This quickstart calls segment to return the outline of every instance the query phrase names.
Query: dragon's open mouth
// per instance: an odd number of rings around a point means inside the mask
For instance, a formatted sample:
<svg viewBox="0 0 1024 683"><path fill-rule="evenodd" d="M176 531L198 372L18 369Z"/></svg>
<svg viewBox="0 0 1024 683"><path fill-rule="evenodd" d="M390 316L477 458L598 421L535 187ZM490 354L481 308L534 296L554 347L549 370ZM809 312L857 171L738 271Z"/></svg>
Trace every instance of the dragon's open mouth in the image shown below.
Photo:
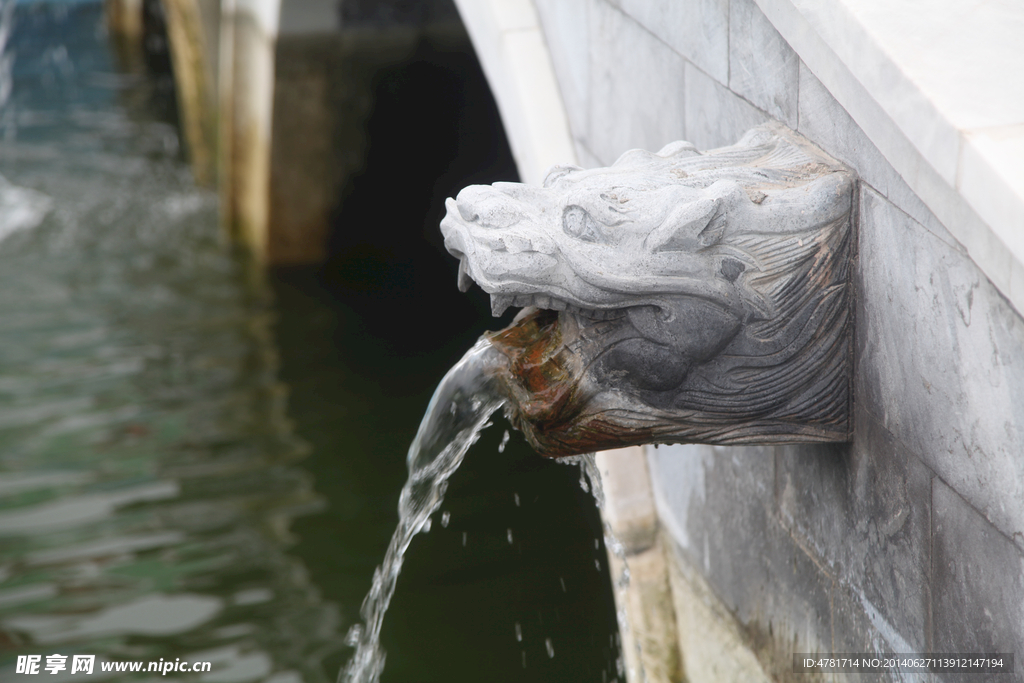
<svg viewBox="0 0 1024 683"><path fill-rule="evenodd" d="M529 294L505 295L491 294L491 301L492 314L496 317L500 316L510 307L534 307L539 309L557 311L567 311L580 317L592 320L608 320L621 318L626 315L626 308L602 309L597 309L582 307L576 305L546 294Z"/></svg>

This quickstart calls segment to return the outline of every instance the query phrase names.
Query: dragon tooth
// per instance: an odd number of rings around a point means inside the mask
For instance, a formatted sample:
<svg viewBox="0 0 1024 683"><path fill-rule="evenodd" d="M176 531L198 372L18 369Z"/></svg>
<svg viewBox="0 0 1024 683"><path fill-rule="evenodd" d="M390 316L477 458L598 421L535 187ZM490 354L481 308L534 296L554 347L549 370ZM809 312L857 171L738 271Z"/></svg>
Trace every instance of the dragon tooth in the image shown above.
<svg viewBox="0 0 1024 683"><path fill-rule="evenodd" d="M491 294L491 306L492 316L497 317L501 316L510 305L513 305L513 297L506 295Z"/></svg>
<svg viewBox="0 0 1024 683"><path fill-rule="evenodd" d="M533 297L529 295L518 295L513 298L512 305L521 307L525 307L533 305Z"/></svg>
<svg viewBox="0 0 1024 683"><path fill-rule="evenodd" d="M469 273L467 259L463 258L460 262L458 277L458 289L462 292L468 292L473 282L472 278Z"/></svg>
<svg viewBox="0 0 1024 683"><path fill-rule="evenodd" d="M538 295L533 296L533 305L539 308L546 309L551 309L551 298L545 295Z"/></svg>
<svg viewBox="0 0 1024 683"><path fill-rule="evenodd" d="M558 311L563 311L567 309L569 305L565 302L551 297L550 304L550 309Z"/></svg>

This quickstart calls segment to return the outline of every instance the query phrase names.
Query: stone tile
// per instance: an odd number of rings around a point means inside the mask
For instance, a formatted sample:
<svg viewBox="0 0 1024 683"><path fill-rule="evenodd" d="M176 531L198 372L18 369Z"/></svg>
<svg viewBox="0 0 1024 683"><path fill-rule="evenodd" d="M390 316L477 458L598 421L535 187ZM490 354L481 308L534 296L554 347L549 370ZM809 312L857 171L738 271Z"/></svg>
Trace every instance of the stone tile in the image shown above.
<svg viewBox="0 0 1024 683"><path fill-rule="evenodd" d="M1024 556L1021 551L950 488L936 478L933 490L933 557L932 568L933 596L932 601L933 651L966 653L1015 652L1019 661L1024 640ZM1016 680L1021 680L1021 663L1016 661ZM963 680L974 680L978 677L965 676Z"/></svg>
<svg viewBox="0 0 1024 683"><path fill-rule="evenodd" d="M832 594L833 653L868 653L873 654L915 652L914 648L900 637L857 588L840 584L835 587ZM832 679L825 679L837 683L896 683L905 680L898 675L886 672L852 674L836 673ZM911 678L915 683L919 680Z"/></svg>
<svg viewBox="0 0 1024 683"><path fill-rule="evenodd" d="M833 579L785 530L774 513L774 454L769 447L747 447L671 446L647 451L660 521L676 543L679 560L692 568L708 584L727 610L743 625L747 638L758 650L758 658L772 677L792 669L792 651L830 652L830 590Z"/></svg>
<svg viewBox="0 0 1024 683"><path fill-rule="evenodd" d="M960 239L971 259L984 273L996 288L1006 294L1010 291L1010 279L1012 265L1015 259L1004 243L979 219L979 223L974 228L966 239ZM1024 311L1024 308L1018 307L1018 312Z"/></svg>
<svg viewBox="0 0 1024 683"><path fill-rule="evenodd" d="M653 489L660 519L692 564L721 589L721 596L732 595L726 601L732 609L751 603L754 597L745 593L743 565L760 562L769 517L774 507L774 460L770 449L753 447L735 448L700 446L664 446L648 450ZM748 555L741 561L736 559L741 555Z"/></svg>
<svg viewBox="0 0 1024 683"><path fill-rule="evenodd" d="M688 528L688 521L691 507L698 512L706 504L706 491L704 481L705 469L713 464L714 448L706 445L672 445L646 449L653 493L659 519L675 542L687 553L698 552L694 541L700 541L700 537L691 540ZM765 486L772 487L771 480L767 479Z"/></svg>
<svg viewBox="0 0 1024 683"><path fill-rule="evenodd" d="M574 139L585 140L589 133L589 45L590 39L588 18L595 0L534 0L539 19L546 41Z"/></svg>
<svg viewBox="0 0 1024 683"><path fill-rule="evenodd" d="M673 0L669 2L653 2L649 0L611 0L624 12L678 53L723 85L728 83L729 0Z"/></svg>
<svg viewBox="0 0 1024 683"><path fill-rule="evenodd" d="M808 67L801 62L799 66L799 119L797 130L820 146L830 154L851 167L863 181L871 186L949 245L957 246L956 240L898 174L852 118Z"/></svg>
<svg viewBox="0 0 1024 683"><path fill-rule="evenodd" d="M1009 537L1024 533L1024 460L1020 456L1024 435L1024 375L1020 371L1020 359L1024 357L1024 322L968 257L942 243L873 190L864 187L861 194L858 281L860 304L857 322L856 394L860 405Z"/></svg>
<svg viewBox="0 0 1024 683"><path fill-rule="evenodd" d="M799 58L752 0L731 0L729 27L729 88L772 116L792 128L797 129L798 109Z"/></svg>
<svg viewBox="0 0 1024 683"><path fill-rule="evenodd" d="M856 431L853 444L780 447L777 451L777 485L781 523L817 555L842 584L852 587L858 597L857 610L869 609L878 616L872 620L887 625L885 637L911 646L910 651L923 651L926 645L929 591L930 499L932 473L872 418L862 412L855 419Z"/></svg>
<svg viewBox="0 0 1024 683"><path fill-rule="evenodd" d="M733 144L749 129L769 120L767 115L693 66L688 64L686 70L686 139L695 144L698 149L705 150Z"/></svg>
<svg viewBox="0 0 1024 683"><path fill-rule="evenodd" d="M619 10L603 2L595 2L590 15L590 91L591 103L589 147L607 165L628 149L639 148L656 151L669 142L684 139L684 84L685 60Z"/></svg>

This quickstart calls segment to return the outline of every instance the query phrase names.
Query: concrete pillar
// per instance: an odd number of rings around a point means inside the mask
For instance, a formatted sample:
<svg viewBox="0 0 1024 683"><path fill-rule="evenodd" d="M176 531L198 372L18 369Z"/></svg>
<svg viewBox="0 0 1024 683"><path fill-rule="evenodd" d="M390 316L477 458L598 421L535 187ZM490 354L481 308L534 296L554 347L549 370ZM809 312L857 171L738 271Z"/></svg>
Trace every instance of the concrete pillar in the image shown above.
<svg viewBox="0 0 1024 683"><path fill-rule="evenodd" d="M117 64L123 70L128 73L140 73L144 68L145 63L144 48L145 35L144 6L143 0L104 0L104 10L107 27ZM13 8L14 3L9 1L8 6Z"/></svg>
<svg viewBox="0 0 1024 683"><path fill-rule="evenodd" d="M141 45L143 34L143 0L105 0L104 8L108 29L111 35L116 41L129 40Z"/></svg>
<svg viewBox="0 0 1024 683"><path fill-rule="evenodd" d="M214 184L216 170L215 158L216 144L216 87L215 83L217 46L220 19L219 0L162 0L167 26L180 119L189 158L197 182L204 185ZM122 2L127 0L109 0L113 2Z"/></svg>
<svg viewBox="0 0 1024 683"><path fill-rule="evenodd" d="M340 3L335 0L282 0L275 48L274 103L270 169L270 230L267 236L266 262L276 265L295 265L321 262L326 258L331 214L338 201L343 179L359 163L363 140L346 140L339 145L338 131L354 127L363 136L362 124L366 113L352 109L353 92L365 98L357 84L350 84L352 69L344 37L340 32Z"/></svg>
<svg viewBox="0 0 1024 683"><path fill-rule="evenodd" d="M221 194L222 222L228 235L249 249L258 262L266 261L269 225L270 156L274 82L274 54L279 8L279 0L222 0L219 54L219 128L218 182Z"/></svg>

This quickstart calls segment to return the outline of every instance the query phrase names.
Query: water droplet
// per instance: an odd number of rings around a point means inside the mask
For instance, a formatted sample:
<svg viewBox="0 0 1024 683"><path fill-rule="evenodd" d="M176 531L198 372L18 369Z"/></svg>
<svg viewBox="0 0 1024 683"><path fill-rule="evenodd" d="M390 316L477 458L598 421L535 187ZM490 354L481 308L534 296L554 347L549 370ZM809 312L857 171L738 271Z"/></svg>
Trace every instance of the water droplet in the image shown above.
<svg viewBox="0 0 1024 683"><path fill-rule="evenodd" d="M457 406L455 402L453 402L455 401L451 402L449 407L449 411L452 416L455 416L457 412Z"/></svg>
<svg viewBox="0 0 1024 683"><path fill-rule="evenodd" d="M514 500L516 507L520 507L521 503L520 498L518 494L514 492Z"/></svg>
<svg viewBox="0 0 1024 683"><path fill-rule="evenodd" d="M621 590L627 589L630 584L631 576L628 564L623 563L623 567L622 572L620 576L616 582L616 586Z"/></svg>
<svg viewBox="0 0 1024 683"><path fill-rule="evenodd" d="M422 527L422 533L428 533L431 529L432 525L432 521L429 517L424 520Z"/></svg>
<svg viewBox="0 0 1024 683"><path fill-rule="evenodd" d="M549 658L554 658L554 650L551 638L545 638L545 647L548 654Z"/></svg>
<svg viewBox="0 0 1024 683"><path fill-rule="evenodd" d="M564 579L563 577L559 577L560 584L562 589L563 593L566 593L567 591Z"/></svg>
<svg viewBox="0 0 1024 683"><path fill-rule="evenodd" d="M513 536L511 528L507 529L507 538L509 545L513 544Z"/></svg>
<svg viewBox="0 0 1024 683"><path fill-rule="evenodd" d="M604 525L605 531L604 539L606 548L611 550L616 557L625 561L625 553L624 546L617 539L612 529L610 524L606 522Z"/></svg>
<svg viewBox="0 0 1024 683"><path fill-rule="evenodd" d="M599 560L597 559L595 559L595 566L596 570L600 572L601 570L601 565Z"/></svg>
<svg viewBox="0 0 1024 683"><path fill-rule="evenodd" d="M520 622L515 622L515 627L516 639L518 642L522 642L522 631Z"/></svg>
<svg viewBox="0 0 1024 683"><path fill-rule="evenodd" d="M442 513L441 520L441 524L443 528L447 528L450 520L450 512L446 511Z"/></svg>
<svg viewBox="0 0 1024 683"><path fill-rule="evenodd" d="M577 465L580 469L580 486L584 491L592 493L599 508L604 509L604 499L599 470L596 463L596 457L593 453L577 456L568 456L556 459L558 463L569 465Z"/></svg>
<svg viewBox="0 0 1024 683"><path fill-rule="evenodd" d="M624 608L617 610L616 615L620 633L630 633L630 625L627 614ZM621 642L619 644L621 647Z"/></svg>
<svg viewBox="0 0 1024 683"><path fill-rule="evenodd" d="M502 438L498 448L498 453L503 453L510 438L510 434L508 430L505 430Z"/></svg>
<svg viewBox="0 0 1024 683"><path fill-rule="evenodd" d="M599 541L596 537L594 540L594 544L595 550L599 549Z"/></svg>
<svg viewBox="0 0 1024 683"><path fill-rule="evenodd" d="M526 652L522 650L522 668L526 669Z"/></svg>
<svg viewBox="0 0 1024 683"><path fill-rule="evenodd" d="M467 543L467 532L463 532L462 535L462 543L463 547L466 547Z"/></svg>

